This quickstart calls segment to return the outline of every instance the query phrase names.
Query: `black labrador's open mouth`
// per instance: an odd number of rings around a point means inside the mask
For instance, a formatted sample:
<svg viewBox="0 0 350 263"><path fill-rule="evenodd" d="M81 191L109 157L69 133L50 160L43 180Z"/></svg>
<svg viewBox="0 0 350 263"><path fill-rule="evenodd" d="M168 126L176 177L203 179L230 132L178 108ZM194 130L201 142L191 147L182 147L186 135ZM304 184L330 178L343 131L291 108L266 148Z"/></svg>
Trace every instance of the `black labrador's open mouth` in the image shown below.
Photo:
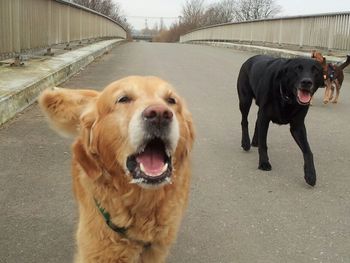
<svg viewBox="0 0 350 263"><path fill-rule="evenodd" d="M171 183L170 177L172 173L172 166L171 157L168 151L164 142L160 139L153 139L146 143L145 147L135 154L129 156L126 163L127 167L131 174L133 178L132 183L155 185L165 183Z"/></svg>
<svg viewBox="0 0 350 263"><path fill-rule="evenodd" d="M300 105L306 105L310 104L311 99L312 95L311 97L311 92L307 90L298 88L297 91L297 100Z"/></svg>

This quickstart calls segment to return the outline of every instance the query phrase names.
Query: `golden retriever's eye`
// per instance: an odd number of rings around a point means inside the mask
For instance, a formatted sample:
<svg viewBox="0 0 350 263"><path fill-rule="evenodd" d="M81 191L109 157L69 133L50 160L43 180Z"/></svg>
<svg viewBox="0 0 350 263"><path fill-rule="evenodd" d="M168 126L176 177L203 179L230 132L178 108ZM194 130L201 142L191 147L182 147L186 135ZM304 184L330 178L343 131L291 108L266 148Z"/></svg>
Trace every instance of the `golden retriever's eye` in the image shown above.
<svg viewBox="0 0 350 263"><path fill-rule="evenodd" d="M170 104L176 104L176 99L172 97L170 97L166 99L166 102Z"/></svg>
<svg viewBox="0 0 350 263"><path fill-rule="evenodd" d="M126 96L121 96L121 97L117 99L116 103L128 103L132 101L132 99L130 97Z"/></svg>

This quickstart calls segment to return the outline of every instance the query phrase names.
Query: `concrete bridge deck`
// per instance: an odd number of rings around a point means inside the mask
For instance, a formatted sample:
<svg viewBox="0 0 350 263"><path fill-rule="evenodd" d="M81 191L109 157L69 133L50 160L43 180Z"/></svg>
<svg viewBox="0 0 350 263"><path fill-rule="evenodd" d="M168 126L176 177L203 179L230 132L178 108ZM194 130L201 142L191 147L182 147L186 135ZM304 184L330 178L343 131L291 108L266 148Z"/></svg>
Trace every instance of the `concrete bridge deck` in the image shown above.
<svg viewBox="0 0 350 263"><path fill-rule="evenodd" d="M298 263L325 262L333 263L350 262L350 178L349 174L350 164L349 116L350 112L350 75L346 73L339 103L335 105L322 105L322 90L318 91L306 122L310 144L313 151L319 181L315 188L308 187L303 180L302 154L291 137L287 126L271 126L268 139L270 157L273 169L270 173L257 170L257 151L243 152L240 147L240 118L235 84L240 66L252 53L204 46L148 43L128 43L117 47L108 54L98 59L62 85L63 87L101 89L112 81L128 75L157 75L171 82L186 99L195 121L197 132L197 139L193 156L193 176L190 203L176 243L173 247L167 262L202 262L245 263L250 262L269 263L292 262ZM70 140L61 138L49 129L36 104L0 128L0 200L0 262L13 263L23 262L34 263L71 262L73 256L76 207L71 191L70 166ZM255 117L255 106L250 115L251 130Z"/></svg>

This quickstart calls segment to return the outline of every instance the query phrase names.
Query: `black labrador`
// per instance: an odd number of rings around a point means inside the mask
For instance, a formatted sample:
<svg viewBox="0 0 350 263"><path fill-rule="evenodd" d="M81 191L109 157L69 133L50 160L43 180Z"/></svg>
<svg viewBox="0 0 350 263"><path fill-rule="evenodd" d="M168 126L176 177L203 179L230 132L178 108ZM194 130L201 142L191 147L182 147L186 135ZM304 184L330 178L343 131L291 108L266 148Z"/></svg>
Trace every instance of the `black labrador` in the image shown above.
<svg viewBox="0 0 350 263"><path fill-rule="evenodd" d="M311 98L319 87L324 86L323 73L321 65L317 61L307 58L297 58L291 59L275 58L263 55L257 55L247 60L242 66L239 73L237 84L239 99L239 105L242 116L241 127L242 125L242 137L241 146L247 152L251 146L258 146L259 158L259 169L264 170L271 170L271 165L268 157L266 140L270 121L279 124L290 124L290 131L294 139L302 151L304 159L304 177L307 183L313 187L316 183L316 173L314 165L313 156L307 139L307 135L304 120L309 108ZM252 103L253 97L259 108L255 128L254 135L251 144L248 129L248 122L247 118Z"/></svg>

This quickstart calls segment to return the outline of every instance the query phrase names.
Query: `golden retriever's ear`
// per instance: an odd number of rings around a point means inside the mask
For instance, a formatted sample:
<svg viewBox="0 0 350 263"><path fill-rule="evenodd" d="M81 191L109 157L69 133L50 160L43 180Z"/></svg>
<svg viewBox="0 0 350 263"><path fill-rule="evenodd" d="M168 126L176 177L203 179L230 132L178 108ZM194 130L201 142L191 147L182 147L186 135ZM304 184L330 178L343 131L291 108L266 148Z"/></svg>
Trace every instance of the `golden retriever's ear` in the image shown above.
<svg viewBox="0 0 350 263"><path fill-rule="evenodd" d="M81 115L88 106L90 104L95 101L99 94L99 92L92 90L75 90L59 88L45 90L40 96L38 100L40 106L42 110L48 118L50 123L57 132L64 136L71 135L77 135L80 129L80 119Z"/></svg>
<svg viewBox="0 0 350 263"><path fill-rule="evenodd" d="M189 154L189 153L192 149L195 138L195 132L193 123L192 116L189 112L186 112L185 115L185 119L186 127L188 134L188 141L189 139L187 146L186 145L187 154Z"/></svg>
<svg viewBox="0 0 350 263"><path fill-rule="evenodd" d="M195 134L194 127L191 114L186 110L185 109L182 113L181 130L181 135L179 141L177 151L178 149L178 154L174 156L176 156L175 163L180 163L189 156L189 155L192 150L195 137Z"/></svg>
<svg viewBox="0 0 350 263"><path fill-rule="evenodd" d="M86 145L88 151L92 154L97 154L97 151L96 146L93 142L93 128L97 120L97 111L95 105L89 105L91 106L87 107L80 117L81 135L84 145Z"/></svg>
<svg viewBox="0 0 350 263"><path fill-rule="evenodd" d="M93 157L87 150L84 146L83 142L81 140L78 140L73 144L73 148L74 158L79 164L84 171L92 180L96 180L98 178L102 175L102 171L96 160Z"/></svg>

